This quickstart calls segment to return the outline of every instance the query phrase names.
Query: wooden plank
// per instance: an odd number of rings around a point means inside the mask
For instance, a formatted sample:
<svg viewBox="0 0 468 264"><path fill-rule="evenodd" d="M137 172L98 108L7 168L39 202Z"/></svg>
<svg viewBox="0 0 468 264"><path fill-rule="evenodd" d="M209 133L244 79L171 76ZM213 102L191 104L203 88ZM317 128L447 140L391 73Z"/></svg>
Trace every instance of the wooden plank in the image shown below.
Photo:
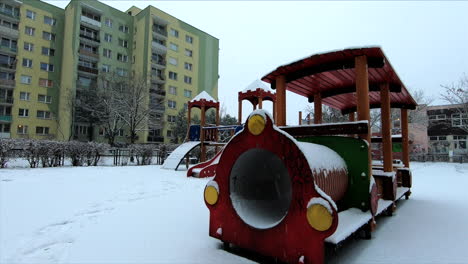
<svg viewBox="0 0 468 264"><path fill-rule="evenodd" d="M345 123L327 124L314 125L300 126L283 126L279 128L288 133L294 137L299 137L319 135L335 135L358 134L367 134L369 130L369 126L367 122L343 122Z"/></svg>

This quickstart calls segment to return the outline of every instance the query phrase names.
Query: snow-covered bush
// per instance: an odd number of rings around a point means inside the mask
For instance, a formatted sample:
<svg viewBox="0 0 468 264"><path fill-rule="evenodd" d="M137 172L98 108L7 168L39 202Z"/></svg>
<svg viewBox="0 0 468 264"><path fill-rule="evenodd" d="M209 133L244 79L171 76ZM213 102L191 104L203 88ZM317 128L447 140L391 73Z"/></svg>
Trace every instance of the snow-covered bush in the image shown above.
<svg viewBox="0 0 468 264"><path fill-rule="evenodd" d="M87 155L87 143L76 141L70 141L65 143L65 152L67 157L71 159L72 166L82 166Z"/></svg>
<svg viewBox="0 0 468 264"><path fill-rule="evenodd" d="M137 165L147 165L151 164L151 162L153 155L154 151L154 147L151 145L146 145L132 144L134 145L130 145L130 153L131 153L135 156L137 163Z"/></svg>
<svg viewBox="0 0 468 264"><path fill-rule="evenodd" d="M87 166L97 166L98 163L101 157L105 151L109 149L109 145L108 144L93 142L90 142L86 143L86 162Z"/></svg>
<svg viewBox="0 0 468 264"><path fill-rule="evenodd" d="M39 166L41 155L38 140L28 139L18 139L17 142L17 146L21 149L20 156L26 159L28 162L31 168L36 168Z"/></svg>
<svg viewBox="0 0 468 264"><path fill-rule="evenodd" d="M55 167L63 165L64 155L64 147L65 143L63 142L48 140L41 140L37 142L38 144L38 150L42 166L43 167Z"/></svg>
<svg viewBox="0 0 468 264"><path fill-rule="evenodd" d="M10 139L0 139L0 168L5 168L6 165L9 160L12 156L12 150L14 149L15 145L14 140Z"/></svg>

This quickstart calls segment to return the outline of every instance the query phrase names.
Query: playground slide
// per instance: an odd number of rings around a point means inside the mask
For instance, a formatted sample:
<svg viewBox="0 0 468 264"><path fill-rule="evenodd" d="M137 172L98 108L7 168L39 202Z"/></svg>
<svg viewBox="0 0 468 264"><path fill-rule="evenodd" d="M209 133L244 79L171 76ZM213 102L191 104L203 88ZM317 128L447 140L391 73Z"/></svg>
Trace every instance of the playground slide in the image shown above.
<svg viewBox="0 0 468 264"><path fill-rule="evenodd" d="M219 161L221 155L223 151L221 150L211 159L205 162L200 163L190 168L187 172L187 177L195 177L202 178L214 176L216 171L216 167Z"/></svg>
<svg viewBox="0 0 468 264"><path fill-rule="evenodd" d="M178 147L169 155L165 161L162 166L162 168L167 169L172 169L176 170L182 160L191 150L200 145L200 141L190 141L182 144Z"/></svg>

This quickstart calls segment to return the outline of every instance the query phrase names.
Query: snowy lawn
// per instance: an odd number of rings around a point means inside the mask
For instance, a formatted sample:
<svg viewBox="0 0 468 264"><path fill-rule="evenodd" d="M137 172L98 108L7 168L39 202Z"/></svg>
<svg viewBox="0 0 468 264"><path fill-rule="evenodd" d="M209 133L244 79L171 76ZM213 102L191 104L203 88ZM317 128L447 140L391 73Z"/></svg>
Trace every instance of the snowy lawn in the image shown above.
<svg viewBox="0 0 468 264"><path fill-rule="evenodd" d="M184 171L163 170L159 166L125 167L77 167L25 169L0 169L0 263L227 263L252 263L247 259L221 250L219 241L208 236L208 211L203 200L203 188L208 180L187 178ZM413 193L409 201L400 200L396 214L391 217L378 217L377 222L378 226L372 240L359 240L348 243L326 259L329 263L468 263L468 191L468 164L428 163L413 163Z"/></svg>

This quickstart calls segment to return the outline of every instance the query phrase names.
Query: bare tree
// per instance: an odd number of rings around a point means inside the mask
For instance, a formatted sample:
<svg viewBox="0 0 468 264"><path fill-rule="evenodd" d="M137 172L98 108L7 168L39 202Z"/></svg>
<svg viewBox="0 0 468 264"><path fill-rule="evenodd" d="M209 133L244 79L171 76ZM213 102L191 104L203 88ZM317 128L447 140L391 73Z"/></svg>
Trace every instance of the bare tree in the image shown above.
<svg viewBox="0 0 468 264"><path fill-rule="evenodd" d="M112 86L113 92L117 96L116 101L119 107L117 114L121 119L129 131L130 135L129 134L130 143L134 144L138 137L137 132L145 130L149 127L162 125L162 115L157 109L160 105L150 105L150 98L149 93L151 85L150 78L145 76L133 75L122 79L119 85Z"/></svg>
<svg viewBox="0 0 468 264"><path fill-rule="evenodd" d="M343 122L348 121L348 118L342 114L340 110L332 108L328 106L324 105L322 105L322 119L323 123L330 123ZM315 116L314 115L314 108L312 105L308 105L305 110L306 114L310 114L311 117Z"/></svg>
<svg viewBox="0 0 468 264"><path fill-rule="evenodd" d="M453 83L450 85L440 85L444 88L444 92L441 95L442 99L450 104L455 105L457 110L460 117L459 127L464 131L468 132L468 75L464 74L457 83Z"/></svg>

